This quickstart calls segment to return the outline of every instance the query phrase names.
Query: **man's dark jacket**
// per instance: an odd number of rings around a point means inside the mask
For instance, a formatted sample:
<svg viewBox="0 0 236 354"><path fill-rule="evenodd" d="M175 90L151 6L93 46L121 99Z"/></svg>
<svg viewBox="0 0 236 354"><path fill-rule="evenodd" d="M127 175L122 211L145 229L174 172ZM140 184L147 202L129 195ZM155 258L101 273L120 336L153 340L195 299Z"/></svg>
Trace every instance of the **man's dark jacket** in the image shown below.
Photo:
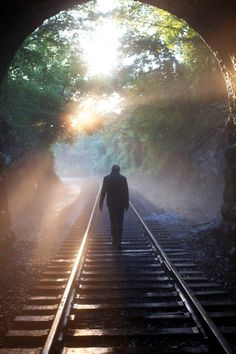
<svg viewBox="0 0 236 354"><path fill-rule="evenodd" d="M118 173L112 173L109 175L104 177L103 182L100 199L99 205L102 207L105 196L107 195L107 207L115 210L128 209L129 205L129 197L128 186L126 177Z"/></svg>

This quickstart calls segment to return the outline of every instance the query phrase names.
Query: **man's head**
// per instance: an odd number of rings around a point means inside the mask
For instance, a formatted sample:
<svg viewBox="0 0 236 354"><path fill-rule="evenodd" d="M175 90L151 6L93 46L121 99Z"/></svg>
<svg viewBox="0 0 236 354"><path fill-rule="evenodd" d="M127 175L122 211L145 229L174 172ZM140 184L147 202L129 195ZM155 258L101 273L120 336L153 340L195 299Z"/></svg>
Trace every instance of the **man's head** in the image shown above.
<svg viewBox="0 0 236 354"><path fill-rule="evenodd" d="M120 171L120 167L117 165L113 165L111 171L113 173L114 173L118 174Z"/></svg>

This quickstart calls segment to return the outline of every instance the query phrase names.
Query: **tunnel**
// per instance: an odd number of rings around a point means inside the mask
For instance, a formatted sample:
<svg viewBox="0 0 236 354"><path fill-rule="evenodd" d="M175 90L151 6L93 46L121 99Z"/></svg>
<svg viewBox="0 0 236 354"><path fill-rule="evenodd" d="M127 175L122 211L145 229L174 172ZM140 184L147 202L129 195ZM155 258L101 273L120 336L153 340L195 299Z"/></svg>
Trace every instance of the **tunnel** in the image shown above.
<svg viewBox="0 0 236 354"><path fill-rule="evenodd" d="M140 61L141 73L137 80L137 86L130 84L131 96L114 84L109 91L103 85L93 88L80 97L85 100L98 92L97 100L115 94L126 102L121 113L94 114L96 102L91 99L88 111L70 98L84 85L80 82L73 91L69 85L67 97L64 83L78 78L80 74L65 70L63 57L50 50L44 55L51 44L40 35L52 31L52 38L62 28L70 31L65 13L59 13L67 10L89 14L89 0L9 0L1 14L0 55L0 230L1 297L0 353L108 353L182 353L189 352L232 353L236 346L235 258L236 196L236 0L188 0L154 0L132 1L132 6L152 9L143 11L143 23L149 20L147 13L156 12L158 18L153 36L158 41L162 36L157 29L166 24L179 22L190 36L195 50L188 52L186 63L172 53L163 59L172 63L169 79L162 65L150 69L151 75L144 70L145 59ZM31 57L22 64L18 59L32 39L36 38L35 46L43 60L35 61ZM71 144L52 132L63 116L64 135L75 132L76 140ZM45 82L33 73L34 69L52 67L55 61L60 63L62 71L45 70ZM118 216L109 203L108 193L116 190L114 201L125 201ZM31 134L32 121L41 133L38 144L30 144L37 135ZM158 141L164 131L173 133L162 135L167 142L159 152ZM91 38L96 37L99 25L92 15L93 30ZM132 35L125 37L121 45L122 50L132 42ZM142 22L136 13L133 22L136 33ZM130 23L132 16L121 12L121 19ZM108 182L113 180L122 184L109 189ZM75 58L79 62L84 52L75 51ZM90 3L99 14L98 0ZM96 47L102 52L101 43L105 42L103 29L102 40ZM25 134L17 136L17 123ZM123 67L116 75L114 82L119 80ZM60 98L60 106L54 98L52 91ZM82 124L85 134L78 135ZM168 148L168 141L173 141L172 150ZM140 46L138 54L143 53L145 47ZM180 149L176 137L183 141ZM114 143L114 154L108 149ZM97 15L110 16L109 11ZM152 138L156 145L147 144ZM24 110L25 105L31 106L29 111ZM125 158L120 160L119 149ZM162 46L153 46L155 52ZM204 63L198 72L198 63ZM67 48L73 47L68 39ZM112 0L104 0L109 6ZM62 41L56 44L60 50ZM162 114L154 114L159 108ZM9 164L4 156L10 156ZM100 59L95 54L96 64ZM65 16L65 23L59 21Z"/></svg>
<svg viewBox="0 0 236 354"><path fill-rule="evenodd" d="M218 60L225 82L228 95L229 111L226 126L227 143L225 151L225 158L226 162L225 175L224 200L221 211L224 221L224 229L230 231L234 230L236 223L236 166L235 162L236 152L236 132L235 128L236 120L236 88L235 84L236 64L236 3L232 0L225 0L223 8L221 0L155 0L141 2L155 6L168 12L183 20L197 32ZM28 36L48 18L63 10L68 9L74 5L83 3L83 1L47 0L42 1L36 0L29 2L22 0L11 0L7 4L3 4L4 9L1 13L1 20L0 43L1 50L0 65L0 82L2 84L15 54L26 37ZM6 197L2 191L2 210L7 209ZM4 139L4 131L1 132Z"/></svg>

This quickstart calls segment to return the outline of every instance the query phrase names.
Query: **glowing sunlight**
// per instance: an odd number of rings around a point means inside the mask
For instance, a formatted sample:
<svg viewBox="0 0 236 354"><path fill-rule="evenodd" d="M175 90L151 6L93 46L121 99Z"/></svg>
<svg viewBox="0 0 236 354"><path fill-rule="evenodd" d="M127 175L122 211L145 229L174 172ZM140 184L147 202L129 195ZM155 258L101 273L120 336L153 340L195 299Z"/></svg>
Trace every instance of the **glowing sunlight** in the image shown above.
<svg viewBox="0 0 236 354"><path fill-rule="evenodd" d="M82 45L85 57L87 62L88 68L88 75L105 75L110 74L117 64L118 60L118 54L119 40L121 36L121 32L114 21L106 21L98 26L95 31L92 38L87 38L82 41Z"/></svg>
<svg viewBox="0 0 236 354"><path fill-rule="evenodd" d="M122 109L121 103L123 102L124 98L119 95L119 94L115 92L109 96L105 94L102 97L92 96L87 97L79 104L74 113L67 114L65 118L69 129L79 133L83 132L86 130L92 131L100 127L105 124L104 119L104 115L113 113L118 115L121 113Z"/></svg>
<svg viewBox="0 0 236 354"><path fill-rule="evenodd" d="M105 94L101 96L103 97L102 98L94 97L88 97L83 101L81 105L86 109L91 109L92 106L98 113L104 114L109 113L113 113L120 114L120 113L122 109L121 104L124 99L124 98L119 95L118 93L114 92L113 94L109 96Z"/></svg>
<svg viewBox="0 0 236 354"><path fill-rule="evenodd" d="M89 110L81 110L78 114L69 116L70 124L72 129L78 131L78 132L81 131L88 129L92 129L95 124L96 118L96 117L95 113Z"/></svg>
<svg viewBox="0 0 236 354"><path fill-rule="evenodd" d="M117 7L117 6L119 2L119 0L97 0L97 6L98 10L104 13L111 11L116 7Z"/></svg>

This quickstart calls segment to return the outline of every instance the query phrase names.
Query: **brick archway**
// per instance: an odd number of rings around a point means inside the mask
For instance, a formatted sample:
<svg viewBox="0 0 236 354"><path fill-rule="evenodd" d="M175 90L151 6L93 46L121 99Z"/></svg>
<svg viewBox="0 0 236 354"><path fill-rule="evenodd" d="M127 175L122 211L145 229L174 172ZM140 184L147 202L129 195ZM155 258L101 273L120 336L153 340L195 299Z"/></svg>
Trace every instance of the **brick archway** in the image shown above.
<svg viewBox="0 0 236 354"><path fill-rule="evenodd" d="M227 224L232 227L236 227L236 0L225 0L222 5L222 0L142 0L144 3L156 6L173 14L179 18L184 19L202 38L217 58L221 67L227 88L229 104L229 117L227 123L228 148L225 155L227 164L227 168L225 174L225 183L224 204L222 208L222 214ZM86 2L86 0L33 0L29 1L23 0L9 0L7 4L4 4L6 8L0 15L1 22L0 29L0 46L1 50L0 61L0 86L3 81L4 77L15 54L26 37L32 33L44 20L54 15L60 11L70 8L74 5Z"/></svg>

